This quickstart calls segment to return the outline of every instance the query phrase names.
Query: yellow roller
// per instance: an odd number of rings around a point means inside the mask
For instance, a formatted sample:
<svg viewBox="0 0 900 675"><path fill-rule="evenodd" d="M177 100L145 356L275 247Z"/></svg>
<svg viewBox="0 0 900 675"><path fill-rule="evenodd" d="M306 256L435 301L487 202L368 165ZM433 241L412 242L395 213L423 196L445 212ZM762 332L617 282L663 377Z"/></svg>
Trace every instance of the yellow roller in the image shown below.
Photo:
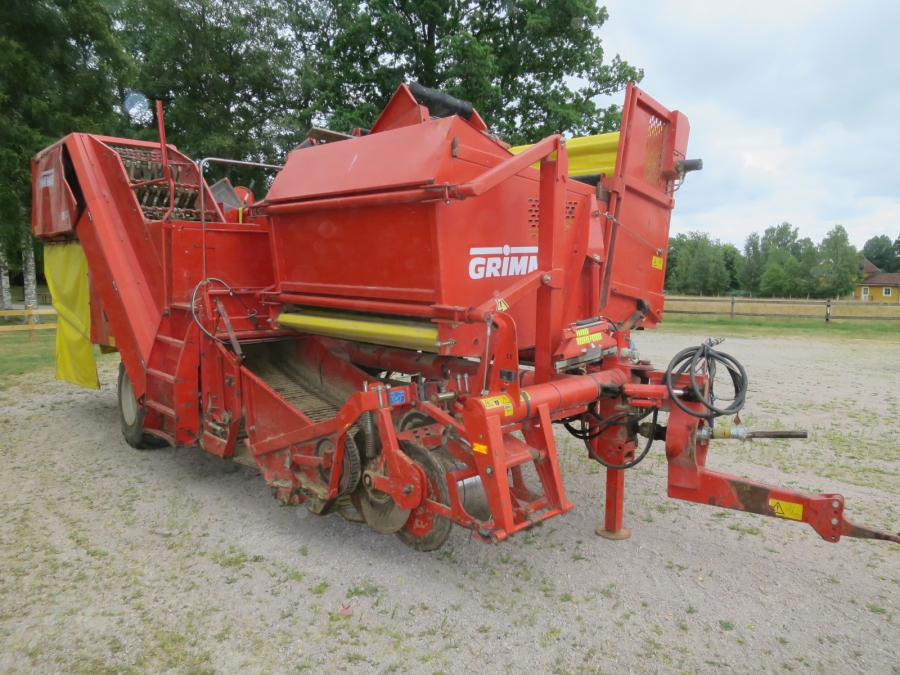
<svg viewBox="0 0 900 675"><path fill-rule="evenodd" d="M603 174L610 175L614 174L620 133L618 131L604 134L573 138L566 141L569 164L569 175L576 176L584 175ZM514 146L509 149L513 154L517 154L527 149L530 145ZM537 168L539 164L532 165Z"/></svg>
<svg viewBox="0 0 900 675"><path fill-rule="evenodd" d="M436 324L411 320L378 318L349 313L315 310L298 313L284 313L278 316L278 322L281 326L307 333L387 346L437 353L438 329Z"/></svg>

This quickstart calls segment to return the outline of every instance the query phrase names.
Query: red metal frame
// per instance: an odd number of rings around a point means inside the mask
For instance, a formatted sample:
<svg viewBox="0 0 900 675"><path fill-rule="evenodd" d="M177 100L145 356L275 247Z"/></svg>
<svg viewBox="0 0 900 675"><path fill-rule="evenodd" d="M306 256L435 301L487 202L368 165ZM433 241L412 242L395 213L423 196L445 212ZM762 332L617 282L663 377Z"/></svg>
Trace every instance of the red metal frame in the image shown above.
<svg viewBox="0 0 900 675"><path fill-rule="evenodd" d="M292 152L265 199L245 208L241 224L226 220L195 165L165 142L162 126L160 145L74 133L34 159L35 234L50 242L77 236L84 246L91 273L95 341L118 347L140 404L146 407L145 428L177 445L198 445L221 457L232 456L239 441L255 460L275 495L286 503L308 502L316 514L346 507L346 498L361 491L388 496L397 509L410 511L405 533L424 543L444 518L471 530L478 539L496 542L573 508L565 494L552 424L596 412L605 419L619 411L657 410L670 413L666 437L670 497L808 522L827 542L851 535L900 541L899 536L855 525L843 517L843 499L837 495L809 495L712 472L705 467L708 442L698 430L706 423L673 405L662 372L629 357L631 326L655 326L663 317L663 284L676 161L686 156L688 120L628 85L616 169L597 189L570 179L564 138L552 135L515 157L489 136L480 117L432 119L402 85L370 135L306 146ZM284 331L277 325L280 313L309 307L420 318L438 325L437 355ZM590 451L609 465L619 466L635 457L638 438L635 426L597 427ZM256 358L295 368L298 378L330 412L316 418L260 373ZM606 479L606 516L598 534L624 539L624 471L609 467ZM160 178L134 177L126 160L135 153L161 165ZM444 459L444 479L410 457L410 443ZM463 488L475 480L483 491L488 513L476 512ZM205 226L189 216L197 192L211 208ZM166 189L164 211L146 203L147 186ZM537 484L529 484L522 467L533 466ZM411 413L418 415L416 426L401 426Z"/></svg>

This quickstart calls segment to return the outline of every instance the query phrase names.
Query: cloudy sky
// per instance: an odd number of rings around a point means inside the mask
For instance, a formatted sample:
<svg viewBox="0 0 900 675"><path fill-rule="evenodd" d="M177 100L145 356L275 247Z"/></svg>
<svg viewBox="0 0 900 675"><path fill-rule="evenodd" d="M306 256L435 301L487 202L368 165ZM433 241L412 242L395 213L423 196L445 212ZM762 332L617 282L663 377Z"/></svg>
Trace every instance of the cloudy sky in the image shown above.
<svg viewBox="0 0 900 675"><path fill-rule="evenodd" d="M800 228L800 234L819 241L835 223L844 224L857 248L877 234L900 235L900 1L758 0L751 2L732 0L601 0L611 15L601 34L608 56L617 53L646 72L641 87L666 107L683 111L692 123L688 156L704 159L704 171L690 175L677 196L672 231L704 230L725 241L741 244L748 234L787 220Z"/></svg>

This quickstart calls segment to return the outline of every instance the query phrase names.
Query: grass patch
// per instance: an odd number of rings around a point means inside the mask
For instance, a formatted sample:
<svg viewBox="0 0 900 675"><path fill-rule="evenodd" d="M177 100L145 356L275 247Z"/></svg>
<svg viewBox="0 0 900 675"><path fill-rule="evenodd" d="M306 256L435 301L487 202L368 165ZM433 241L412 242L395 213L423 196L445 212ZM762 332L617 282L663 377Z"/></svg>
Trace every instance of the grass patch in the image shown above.
<svg viewBox="0 0 900 675"><path fill-rule="evenodd" d="M34 341L29 341L27 332L0 333L0 388L4 386L6 377L19 376L55 365L55 344L56 332L51 330L36 331Z"/></svg>
<svg viewBox="0 0 900 675"><path fill-rule="evenodd" d="M262 562L263 556L249 556L246 551L238 547L231 545L227 551L214 551L208 558L225 569L241 570L247 562Z"/></svg>
<svg viewBox="0 0 900 675"><path fill-rule="evenodd" d="M377 596L381 589L369 579L363 579L360 583L356 584L349 589L346 596L348 599L356 596L371 597Z"/></svg>
<svg viewBox="0 0 900 675"><path fill-rule="evenodd" d="M659 329L661 332L678 333L705 333L720 336L767 337L776 336L790 336L845 339L870 339L900 342L900 322L889 321L855 320L833 320L827 325L824 321L824 307L822 319L769 318L739 317L734 318L697 315L667 314ZM840 309L839 305L833 311Z"/></svg>

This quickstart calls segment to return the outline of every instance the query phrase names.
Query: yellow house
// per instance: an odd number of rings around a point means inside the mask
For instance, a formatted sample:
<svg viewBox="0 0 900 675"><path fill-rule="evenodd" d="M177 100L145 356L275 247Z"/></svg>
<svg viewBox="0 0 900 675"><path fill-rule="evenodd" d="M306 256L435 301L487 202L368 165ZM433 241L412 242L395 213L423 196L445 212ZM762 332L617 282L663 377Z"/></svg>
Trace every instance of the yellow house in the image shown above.
<svg viewBox="0 0 900 675"><path fill-rule="evenodd" d="M857 283L853 296L864 301L885 302L900 302L900 273L884 273L866 259L864 267L864 279Z"/></svg>

